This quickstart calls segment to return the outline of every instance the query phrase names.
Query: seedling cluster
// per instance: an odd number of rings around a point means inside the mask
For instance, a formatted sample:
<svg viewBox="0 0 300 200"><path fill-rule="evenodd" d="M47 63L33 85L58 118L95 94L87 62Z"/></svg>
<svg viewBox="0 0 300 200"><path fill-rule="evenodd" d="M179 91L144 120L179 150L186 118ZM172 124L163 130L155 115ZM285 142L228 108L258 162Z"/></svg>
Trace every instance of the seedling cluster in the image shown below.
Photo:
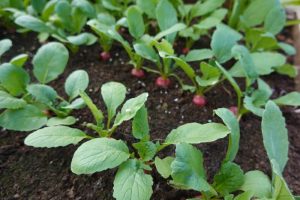
<svg viewBox="0 0 300 200"><path fill-rule="evenodd" d="M113 197L119 200L151 200L154 185L153 176L155 170L172 186L181 190L194 190L200 194L193 199L205 200L216 199L236 200L265 199L292 200L297 199L289 189L282 174L288 159L288 132L280 106L300 106L300 93L295 91L273 99L273 89L263 80L265 76L275 73L292 78L296 77L297 71L293 65L287 62L287 57L295 55L296 51L290 44L278 40L276 36L288 25L298 22L287 20L284 6L293 3L292 1L264 0L202 0L195 3L186 3L182 0L98 0L94 1L82 0L6 0L0 3L0 19L7 28L14 28L21 33L32 31L37 33L38 39L42 44L32 58L25 53L16 56L7 62L2 62L1 58L12 46L11 39L0 39L0 126L11 131L30 131L24 142L27 146L51 148L72 145L79 145L72 158L71 171L76 174L91 174L110 169L117 168L114 180ZM89 74L82 69L72 71L64 82L64 94L59 94L51 83L64 73L69 59L69 50L75 54L81 45L94 45L98 42L102 50L98 54L102 63L113 59L111 52L114 46L120 45L127 54L129 59L128 63L132 68L128 78L146 79L149 73L157 74L155 85L164 90L175 84L180 85L179 89L191 94L191 102L195 107L195 112L199 112L211 101L205 96L208 92L227 81L236 93L236 100L230 108L215 108L214 113L221 119L222 123L211 122L204 124L193 122L182 125L172 130L167 137L157 141L151 140L151 128L148 122L147 99L150 94L144 93L130 99L126 98L127 89L122 83L108 82L101 86L101 98L106 108L102 111L86 91L89 85ZM270 161L272 178L258 170L244 172L234 160L239 151L240 131L239 120L249 112L261 118L261 129L264 147ZM228 138L228 146L226 154L218 171L211 181L207 179L204 163L203 153L194 145L212 142ZM72 111L85 108L86 106L94 120L90 122L83 122L72 116ZM133 141L126 141L119 138L120 125L130 122ZM158 153L173 145L176 152L163 158ZM209 45L204 48L199 43L205 37Z"/></svg>

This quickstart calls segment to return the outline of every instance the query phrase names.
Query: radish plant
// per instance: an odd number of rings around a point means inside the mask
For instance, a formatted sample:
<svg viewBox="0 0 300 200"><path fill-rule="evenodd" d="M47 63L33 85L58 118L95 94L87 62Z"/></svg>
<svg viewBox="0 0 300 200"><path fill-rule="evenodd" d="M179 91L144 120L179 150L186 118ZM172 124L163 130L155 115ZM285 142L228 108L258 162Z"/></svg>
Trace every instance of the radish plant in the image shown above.
<svg viewBox="0 0 300 200"><path fill-rule="evenodd" d="M75 118L70 115L72 110L81 108L85 105L82 99L78 98L79 94L79 90L86 90L89 80L88 74L82 70L78 70L72 73L66 80L65 85L65 89L68 99L59 96L55 89L47 84L54 80L63 73L68 61L69 55L68 51L61 43L51 42L41 47L37 52L33 58L33 74L37 82L31 82L29 73L23 67L28 57L25 53L13 58L9 63L2 63L0 66L0 108L2 111L0 115L0 126L10 130L25 131L30 131L38 129L46 125L52 126L54 124L72 124L76 122ZM0 55L11 46L11 41L3 39L0 43Z"/></svg>
<svg viewBox="0 0 300 200"><path fill-rule="evenodd" d="M67 0L59 0L61 1L52 0L47 2L45 1L35 1L31 3L33 4L26 5L23 11L18 10L14 8L6 8L5 10L13 13L15 19L14 22L21 27L23 28L19 30L23 32L27 30L33 31L39 33L38 37L41 42L45 42L50 36L65 44L73 51L77 51L79 45L90 45L96 42L97 38L93 34L86 32L82 32L84 26L85 26L87 19L96 17L96 12L93 5L89 1L85 0L72 0L71 2Z"/></svg>
<svg viewBox="0 0 300 200"><path fill-rule="evenodd" d="M175 144L179 145L183 142L197 143L206 142L211 142L227 136L231 131L225 126L218 123L212 123L204 124L192 123L183 125L171 131L166 140L161 143L151 141L148 120L147 110L145 104L148 94L144 93L136 97L126 101L119 112L117 112L118 107L124 102L126 92L126 88L122 84L115 82L111 82L104 84L101 88L101 94L107 109L107 117L105 118L103 113L91 100L86 93L82 92L80 94L91 111L94 117L95 123L86 123L86 126L99 134L95 137L78 129L65 126L57 126L47 127L36 131L27 136L25 140L26 145L37 147L45 147L49 148L77 144L83 140L88 140L80 145L74 154L71 165L71 170L76 174L90 174L118 167L114 182L113 195L117 200L150 199L152 194L153 179L151 175L151 171L155 165L157 158L154 160L155 155L168 146ZM132 120L132 135L138 142L133 143L132 147L136 150L131 152L126 141L115 139L118 135L117 127L127 120Z"/></svg>
<svg viewBox="0 0 300 200"><path fill-rule="evenodd" d="M284 169L288 159L288 136L285 121L279 108L274 102L270 101L267 104L262 117L262 130L264 145L272 167L272 181L262 172L258 170L251 171L244 173L240 166L233 162L238 152L239 146L240 131L238 122L234 115L229 110L222 108L214 111L224 122L231 132L229 138L229 144L225 159L223 161L219 170L215 175L211 184L207 181L204 165L203 155L201 151L191 145L197 143L186 140L181 143L176 144L175 157L167 157L162 159L158 157L155 158L155 164L158 171L162 177L167 178L172 177L171 183L174 187L189 190L194 190L200 193L198 197L192 199L231 199L238 200L236 199L269 198L279 199L284 197L291 200L295 198L290 191L282 175ZM274 150L273 146L277 146Z"/></svg>

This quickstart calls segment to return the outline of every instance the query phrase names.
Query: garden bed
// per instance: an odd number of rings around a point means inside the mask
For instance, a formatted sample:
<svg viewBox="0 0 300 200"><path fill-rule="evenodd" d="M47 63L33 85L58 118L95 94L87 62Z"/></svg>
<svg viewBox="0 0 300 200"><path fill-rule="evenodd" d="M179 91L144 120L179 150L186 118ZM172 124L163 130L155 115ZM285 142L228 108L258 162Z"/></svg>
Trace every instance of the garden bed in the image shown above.
<svg viewBox="0 0 300 200"><path fill-rule="evenodd" d="M94 174L90 176L84 175L78 176L72 173L69 168L72 156L76 148L71 145L67 148L47 149L36 149L24 145L23 142L28 133L24 133L1 130L0 139L0 199L97 199L108 200L112 199L112 190L115 170L111 170ZM71 55L68 67L60 78L51 83L62 95L64 81L71 72L77 69L83 69L87 71L90 77L90 83L88 92L94 101L100 108L104 108L100 95L100 86L109 81L118 81L124 84L129 90L127 97L133 97L144 92L150 93L147 103L150 118L151 138L155 140L163 139L173 129L184 123L193 122L205 123L209 121L219 121L218 117L213 117L213 109L233 106L236 102L235 94L230 84L223 84L208 92L206 96L210 100L206 108L198 108L191 103L192 95L181 91L176 83L167 90L158 89L154 84L156 76L149 74L145 79L139 80L130 77L131 66L126 66L127 58L123 50L117 47L112 52L113 58L111 62L99 62L100 47L96 44L90 47L81 47L79 53ZM245 172L250 170L259 169L270 175L270 165L263 145L260 125L261 119L250 114L241 119L241 138L239 152L235 161L240 165ZM300 194L300 175L299 171L300 161L300 116L299 111L292 108L284 108L283 112L286 119L289 132L290 149L289 154L289 161L285 170L284 176L289 186L294 194ZM27 52L32 56L40 46L34 34L23 35L7 32L0 27L0 38L10 38L15 46L5 55L4 61L19 53ZM226 152L227 140L221 140L210 144L202 144L197 146L203 151L209 179L216 173ZM182 199L195 196L194 192L185 192L173 189L155 171L152 199L160 200L165 199ZM274 89L274 97L295 90L294 80L274 74L265 78L266 82ZM130 123L126 123L116 131L116 138L124 138L128 141L134 140L130 134L131 127ZM92 121L90 112L85 109L79 111L74 114L81 122ZM168 148L161 152L161 155L169 155L175 150ZM79 128L84 128L81 124L77 124ZM26 68L32 69L27 63Z"/></svg>

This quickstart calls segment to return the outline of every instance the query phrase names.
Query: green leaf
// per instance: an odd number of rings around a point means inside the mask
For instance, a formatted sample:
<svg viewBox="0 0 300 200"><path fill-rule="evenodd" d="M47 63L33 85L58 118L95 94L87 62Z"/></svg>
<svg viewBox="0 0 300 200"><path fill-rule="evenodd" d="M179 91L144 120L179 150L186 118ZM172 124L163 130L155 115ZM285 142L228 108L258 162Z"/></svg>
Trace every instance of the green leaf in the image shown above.
<svg viewBox="0 0 300 200"><path fill-rule="evenodd" d="M20 99L16 98L5 92L0 90L0 109L18 109L23 107L26 106L27 102L22 99Z"/></svg>
<svg viewBox="0 0 300 200"><path fill-rule="evenodd" d="M146 141L150 139L149 131L148 114L147 110L145 106L144 106L140 108L140 109L136 114L132 122L132 133L134 137L141 140Z"/></svg>
<svg viewBox="0 0 300 200"><path fill-rule="evenodd" d="M175 24L169 28L162 31L157 34L154 38L154 39L158 41L159 40L164 37L167 36L167 39L173 36L174 34L176 37L176 32L178 32L186 28L186 25L182 23L177 23ZM168 42L173 43L173 40L168 40Z"/></svg>
<svg viewBox="0 0 300 200"><path fill-rule="evenodd" d="M46 0L31 0L32 7L34 8L37 13L41 13L43 10L47 2Z"/></svg>
<svg viewBox="0 0 300 200"><path fill-rule="evenodd" d="M273 100L276 104L281 105L296 106L300 106L300 93L298 92L293 92L289 93L285 95Z"/></svg>
<svg viewBox="0 0 300 200"><path fill-rule="evenodd" d="M154 11L156 7L156 2L158 1L154 0L146 0L148 1L142 0L137 0L136 3L139 8L149 16L149 17L154 19L155 17L155 13Z"/></svg>
<svg viewBox="0 0 300 200"><path fill-rule="evenodd" d="M77 46L84 45L91 45L95 43L95 41L96 43L98 39L97 37L90 33L82 33L80 34L75 36L71 36L67 37L67 40L71 43Z"/></svg>
<svg viewBox="0 0 300 200"><path fill-rule="evenodd" d="M251 57L254 62L255 67L256 71L259 75L267 75L273 72L276 68L281 66L285 64L286 60L285 56L282 55L282 54L270 52L257 52L251 54ZM244 74L241 62L237 62L229 71L232 76L237 77L243 77L246 75Z"/></svg>
<svg viewBox="0 0 300 200"><path fill-rule="evenodd" d="M297 51L296 51L295 47L287 43L281 42L279 43L278 44L278 45L286 54L290 56L295 55L296 55Z"/></svg>
<svg viewBox="0 0 300 200"><path fill-rule="evenodd" d="M42 46L38 51L34 57L32 62L34 66L33 73L40 83L47 83L55 79L61 74L63 73L68 61L69 55L68 50L61 44L56 42L52 42Z"/></svg>
<svg viewBox="0 0 300 200"><path fill-rule="evenodd" d="M263 0L265 1L257 0L252 0L250 3L250 4L245 10L241 17L240 17L243 21L243 23L250 27L253 27L263 23L266 17L270 11L273 7L276 4L274 0Z"/></svg>
<svg viewBox="0 0 300 200"><path fill-rule="evenodd" d="M232 162L235 158L238 152L239 148L240 134L240 130L239 123L237 119L234 115L230 110L223 108L221 108L214 111L223 121L226 125L230 131L229 139L228 148L226 155L225 162L230 161Z"/></svg>
<svg viewBox="0 0 300 200"><path fill-rule="evenodd" d="M175 184L181 185L188 189L194 189L192 190L207 192L212 190L211 186L207 183L206 179L205 170L203 164L203 156L201 152L197 149L191 145L185 143L181 143L176 145L176 156L175 160L171 164L172 171L171 175L173 179Z"/></svg>
<svg viewBox="0 0 300 200"><path fill-rule="evenodd" d="M159 61L159 57L157 53L155 51L151 46L144 43L137 43L133 45L135 52L142 57L146 59L150 60L154 62L158 62Z"/></svg>
<svg viewBox="0 0 300 200"><path fill-rule="evenodd" d="M145 31L145 27L143 17L141 12L138 8L137 6L132 6L128 8L127 13L126 12L128 26L130 34L136 39L138 39L143 35Z"/></svg>
<svg viewBox="0 0 300 200"><path fill-rule="evenodd" d="M52 30L49 26L39 19L34 17L30 15L21 15L15 19L15 23L20 26L33 31L38 32L44 32L51 33L52 31Z"/></svg>
<svg viewBox="0 0 300 200"><path fill-rule="evenodd" d="M144 161L148 161L152 160L155 155L157 151L157 149L156 145L152 142L148 141L149 142L144 142L134 143L133 146L138 152L139 155L143 162Z"/></svg>
<svg viewBox="0 0 300 200"><path fill-rule="evenodd" d="M153 191L152 190L153 181L151 176L144 173L144 171L141 167L139 161L135 160L128 160L128 161L121 165L117 173L114 181L113 196L115 198L118 200L150 200Z"/></svg>
<svg viewBox="0 0 300 200"><path fill-rule="evenodd" d="M171 164L174 160L174 158L172 157L167 157L163 159L161 159L158 157L156 157L155 160L155 165L158 172L162 177L166 179L171 175L172 171Z"/></svg>
<svg viewBox="0 0 300 200"><path fill-rule="evenodd" d="M196 50L191 50L184 59L187 62L191 62L204 60L212 58L214 54L213 53L210 49L194 49Z"/></svg>
<svg viewBox="0 0 300 200"><path fill-rule="evenodd" d="M81 98L77 98L68 105L62 107L60 108L67 109L72 109L70 110L76 109L80 109L86 106L86 105L83 99Z"/></svg>
<svg viewBox="0 0 300 200"><path fill-rule="evenodd" d="M29 56L26 54L21 54L17 56L10 60L10 63L18 67L23 67L23 66L27 60Z"/></svg>
<svg viewBox="0 0 300 200"><path fill-rule="evenodd" d="M177 18L177 14L176 10L173 6L169 1L170 0L160 0L157 6L155 11L156 13L156 17L159 27L161 31L164 31L168 29L174 25L178 22ZM167 40L171 43L173 43L175 39L176 35L176 33L174 33L172 34L167 36Z"/></svg>
<svg viewBox="0 0 300 200"><path fill-rule="evenodd" d="M217 84L219 81L219 77L220 79L221 74L220 70L216 67L204 62L201 62L200 64L200 68L202 75L201 77L197 76L196 79L196 81L200 86L205 87Z"/></svg>
<svg viewBox="0 0 300 200"><path fill-rule="evenodd" d="M2 39L4 40L0 40L0 57L7 51L12 47L12 41L9 39Z"/></svg>
<svg viewBox="0 0 300 200"><path fill-rule="evenodd" d="M216 30L212 36L211 47L215 56L220 63L224 63L232 58L231 50L237 43L241 38L242 40L242 35L229 27L223 24L219 24L221 25L218 25Z"/></svg>
<svg viewBox="0 0 300 200"><path fill-rule="evenodd" d="M110 82L103 85L102 84L101 90L101 94L107 108L108 114L108 119L110 120L115 116L117 108L124 102L126 95L126 88L123 84L116 82Z"/></svg>
<svg viewBox="0 0 300 200"><path fill-rule="evenodd" d="M21 131L30 131L38 129L47 124L47 117L43 114L41 110L40 110L36 107L32 105L28 105L23 108L16 110L7 110L3 112L0 116L0 126L10 130Z"/></svg>
<svg viewBox="0 0 300 200"><path fill-rule="evenodd" d="M227 162L227 163L222 164L221 168L218 173L214 176L214 189L218 192L224 196L236 191L241 187L244 182L244 174L241 168L236 164L231 162Z"/></svg>
<svg viewBox="0 0 300 200"><path fill-rule="evenodd" d="M37 84L32 84L27 87L27 91L33 96L35 100L48 105L52 105L53 104L55 100L58 96L57 92L51 87L47 85Z"/></svg>
<svg viewBox="0 0 300 200"><path fill-rule="evenodd" d="M202 143L212 142L225 137L231 132L224 125L216 123L199 124L197 123L189 123L176 128L178 129L173 129L169 135L167 137L165 143L168 144L178 144L183 142L191 144L195 144Z"/></svg>
<svg viewBox="0 0 300 200"><path fill-rule="evenodd" d="M48 120L47 125L47 126L52 127L50 126L66 125L72 125L76 123L76 118L73 117L73 116L69 116L64 118L57 117L53 117Z"/></svg>
<svg viewBox="0 0 300 200"><path fill-rule="evenodd" d="M272 187L269 177L262 172L257 170L253 171L250 171L245 174L245 180L243 184L240 189L245 192L247 191L251 191L252 192L254 197L261 198L269 198L271 197Z"/></svg>
<svg viewBox="0 0 300 200"><path fill-rule="evenodd" d="M247 78L251 80L252 82L256 79L258 78L258 74L257 74L254 62L250 54L249 50L245 47L241 45L237 45L233 47L231 53L232 51L233 56L240 61L241 65L242 68Z"/></svg>
<svg viewBox="0 0 300 200"><path fill-rule="evenodd" d="M262 119L262 124L263 142L268 156L270 160L271 160L275 159L279 166L281 173L285 167L286 164L288 159L288 146L289 144L287 131L284 117L283 117L282 113L278 107L274 102L270 101L269 101L266 106Z"/></svg>
<svg viewBox="0 0 300 200"><path fill-rule="evenodd" d="M295 199L292 194L287 185L287 184L282 176L279 164L275 161L277 160L271 160L274 177L273 175L273 193L272 198L275 199L282 200L280 199L289 200L295 200Z"/></svg>
<svg viewBox="0 0 300 200"><path fill-rule="evenodd" d="M14 96L18 96L25 92L26 87L30 80L30 78L28 74L23 68L17 67L11 64L8 63L0 65L0 82L1 86L5 88L8 92Z"/></svg>
<svg viewBox="0 0 300 200"><path fill-rule="evenodd" d="M76 174L91 174L97 172L103 171L107 169L115 168L128 159L130 155L128 149L126 145L123 141L110 138L96 138L98 139L93 139L82 144L75 152L72 160L71 167L72 172Z"/></svg>
<svg viewBox="0 0 300 200"><path fill-rule="evenodd" d="M201 1L193 6L191 10L191 14L193 18L195 17L202 16L214 11L219 7L226 1L224 0L213 0L215 1L206 0L205 2Z"/></svg>
<svg viewBox="0 0 300 200"><path fill-rule="evenodd" d="M298 73L298 71L296 67L292 65L288 64L284 64L286 65L283 65L279 67L276 68L276 72L280 74L290 76L288 77L293 78L297 77Z"/></svg>
<svg viewBox="0 0 300 200"><path fill-rule="evenodd" d="M133 118L140 109L145 103L148 97L148 93L143 93L137 97L127 100L123 106L121 110L117 115L113 126L115 127L118 126L125 121L127 121Z"/></svg>
<svg viewBox="0 0 300 200"><path fill-rule="evenodd" d="M91 99L85 92L81 91L80 90L80 95L83 100L88 107L92 113L95 120L98 126L99 125L102 123L104 117L102 112L97 107L93 102Z"/></svg>
<svg viewBox="0 0 300 200"><path fill-rule="evenodd" d="M26 137L24 143L29 146L38 147L46 147L48 148L66 146L72 144L76 144L87 137L85 133L78 129L68 127L64 126L55 126L51 127L47 127L36 131L32 133Z"/></svg>
<svg viewBox="0 0 300 200"><path fill-rule="evenodd" d="M265 19L264 25L264 29L269 32L275 35L279 33L284 27L286 23L286 15L284 7L280 6L282 5L278 5L276 6L270 10Z"/></svg>
<svg viewBox="0 0 300 200"><path fill-rule="evenodd" d="M71 100L79 96L80 91L84 91L87 89L89 82L89 77L86 71L82 70L76 70L70 74L66 80L65 85L65 90Z"/></svg>
<svg viewBox="0 0 300 200"><path fill-rule="evenodd" d="M233 199L235 200L251 200L253 196L253 193L250 191L246 191L248 192L245 192L241 194L240 194Z"/></svg>

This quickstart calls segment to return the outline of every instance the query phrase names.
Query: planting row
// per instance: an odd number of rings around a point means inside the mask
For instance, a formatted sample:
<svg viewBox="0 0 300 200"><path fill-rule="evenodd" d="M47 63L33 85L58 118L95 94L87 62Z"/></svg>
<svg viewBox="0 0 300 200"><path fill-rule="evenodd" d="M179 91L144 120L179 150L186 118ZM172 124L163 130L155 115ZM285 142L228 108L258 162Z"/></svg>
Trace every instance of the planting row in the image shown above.
<svg viewBox="0 0 300 200"><path fill-rule="evenodd" d="M282 174L288 159L288 137L285 120L278 106L300 106L300 92L287 93L277 98L272 98L272 90L262 77L273 73L277 73L294 78L297 74L296 68L287 63L287 56L295 56L295 48L289 44L277 40L276 36L287 24L286 15L282 4L276 0L237 0L224 4L226 0L213 0L199 1L193 4L187 4L179 0L126 0L120 1L100 0L93 3L86 0L33 0L29 1L17 0L0 1L0 17L7 27L11 27L11 22L17 23L19 32L32 31L38 32L39 41L45 43L34 55L32 61L33 71L29 72L23 68L28 59L28 54L17 55L8 62L0 63L0 126L8 130L33 132L25 138L25 145L48 148L66 146L72 144L80 144L72 159L71 170L76 174L90 174L118 167L114 182L113 195L117 200L146 200L151 198L153 184L152 171L157 170L162 177L177 189L198 191L200 195L193 199L292 199L298 199L291 194ZM172 84L171 80L176 80L183 90L194 94L193 103L199 107L204 107L209 99L205 99L205 93L227 80L236 92L236 106L229 108L220 108L213 111L224 123L188 123L173 129L164 140L151 141L146 102L149 94L144 93L134 98L126 100L126 87L120 83L110 82L101 86L101 95L106 107L106 112L101 111L85 91L89 84L89 76L85 70L77 70L69 75L64 84L65 94L60 94L48 84L58 78L65 70L69 57L69 49L75 54L80 45L92 45L98 41L102 48L101 59L107 62L111 57L109 52L113 44L120 44L127 53L133 67L131 74L138 78L144 78L148 72L158 74L155 84L159 87L166 89ZM247 112L261 117L263 143L272 167L272 178L257 170L245 173L234 161L239 148L240 131L239 121ZM226 137L229 141L226 155L219 170L215 175L212 182L207 179L202 152L192 145L213 142ZM114 134L119 126L131 120L134 142L118 140ZM90 122L79 122L72 115L72 111L85 108L89 109L95 120ZM11 48L12 42L8 39L2 39L0 43L0 57ZM162 158L156 155L171 145L175 146L175 155ZM201 37L211 38L209 47L199 48L197 43ZM89 130L88 132L73 127L80 123ZM174 46L183 44L184 48L178 51ZM50 42L53 38L60 42Z"/></svg>

